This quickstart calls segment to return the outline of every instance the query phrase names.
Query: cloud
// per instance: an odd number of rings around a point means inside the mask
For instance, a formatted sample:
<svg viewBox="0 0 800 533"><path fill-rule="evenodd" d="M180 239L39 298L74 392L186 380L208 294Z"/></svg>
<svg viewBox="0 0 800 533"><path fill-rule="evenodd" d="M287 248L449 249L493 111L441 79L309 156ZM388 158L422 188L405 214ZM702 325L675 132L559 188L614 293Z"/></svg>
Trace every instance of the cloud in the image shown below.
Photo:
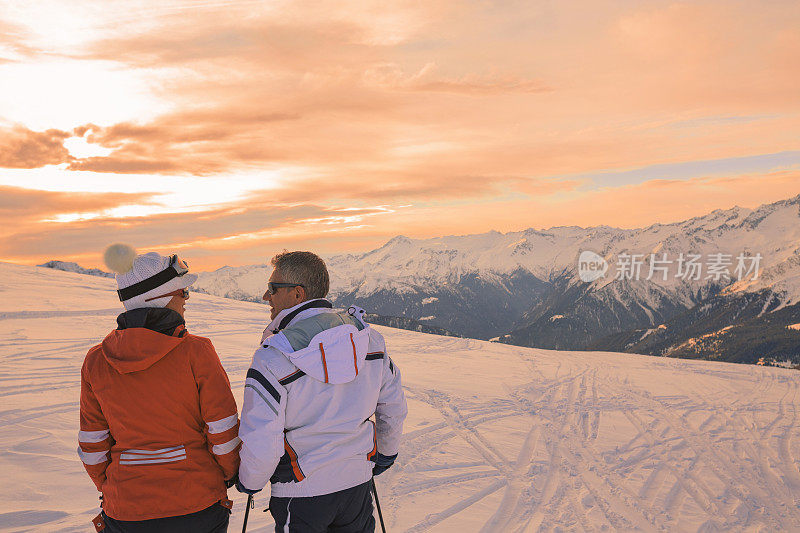
<svg viewBox="0 0 800 533"><path fill-rule="evenodd" d="M29 169L42 167L48 165L64 163L73 160L68 151L64 146L64 141L72 135L70 133L54 129L41 132L32 131L20 125L15 125L10 127L0 128L0 168L14 168Z"/></svg>
<svg viewBox="0 0 800 533"><path fill-rule="evenodd" d="M251 192L250 196L287 202L296 201L378 203L396 204L405 202L434 203L472 200L487 200L508 194L543 196L569 191L578 187L581 182L574 180L541 179L512 176L457 174L438 173L429 169L420 169L416 172L401 173L364 169L353 169L345 175L304 179L282 184L279 188L258 192Z"/></svg>
<svg viewBox="0 0 800 533"><path fill-rule="evenodd" d="M43 252L52 257L77 257L88 254L96 258L100 252L108 243L120 240L131 243L139 249L187 249L199 251L240 249L246 247L251 249L259 243L316 236L328 226L346 227L358 223L365 218L388 213L387 209L379 207L337 209L310 204L278 205L257 200L206 211L123 218L102 217L50 225L32 224L19 228L18 232L0 239L0 257L16 258L39 257Z"/></svg>
<svg viewBox="0 0 800 533"><path fill-rule="evenodd" d="M452 15L459 8L456 2L438 0L424 3L403 0L371 6L357 0L342 0L333 5L310 0L296 0L282 3L268 3L248 1L196 2L168 6L152 1L131 10L129 19L121 15L124 7L118 6L106 20L106 28L114 28L103 38L94 42L82 53L149 67L217 59L228 61L267 63L277 66L282 64L305 71L310 63L316 65L334 56L353 56L354 51L387 48L407 43L436 20ZM348 47L342 55L342 47Z"/></svg>
<svg viewBox="0 0 800 533"><path fill-rule="evenodd" d="M95 212L127 205L137 205L151 203L157 195L153 193L89 193L44 191L0 185L0 221L8 228L9 223L15 225L46 219L61 214ZM7 236L14 231L4 231Z"/></svg>
<svg viewBox="0 0 800 533"><path fill-rule="evenodd" d="M433 80L415 85L413 89L420 91L438 92L473 95L492 95L514 93L539 93L553 90L541 80L516 79L512 77L491 77L475 76L456 79L447 79Z"/></svg>
<svg viewBox="0 0 800 533"><path fill-rule="evenodd" d="M168 154L162 154L156 159L121 157L117 154L109 156L95 156L74 161L68 166L68 170L75 170L112 173L119 174L131 174L154 173L160 174L183 173L203 174L203 169L210 172L215 168L206 166L202 168L191 165L179 165L178 162L165 159Z"/></svg>
<svg viewBox="0 0 800 533"><path fill-rule="evenodd" d="M33 56L36 50L25 42L31 37L29 32L19 25L7 20L0 19L0 63L6 62L19 61L21 58Z"/></svg>
<svg viewBox="0 0 800 533"><path fill-rule="evenodd" d="M638 77L631 80L631 87L643 89L661 83L661 89L650 94L648 99L669 107L686 109L694 103L707 109L738 110L736 114L785 108L792 105L790 95L800 90L800 76L795 69L787 68L786 59L793 56L797 60L800 47L794 30L800 22L800 11L780 2L766 4L757 9L746 3L707 2L677 2L661 5L645 5L619 16L610 34L617 47L619 69L638 71ZM631 98L631 105L643 100L644 93ZM796 38L785 38L792 33Z"/></svg>
<svg viewBox="0 0 800 533"><path fill-rule="evenodd" d="M423 117L437 121L453 115L446 105L432 114L408 102L409 93L429 93L446 104L447 99L466 95L484 97L512 94L535 94L550 90L540 78L484 67L459 72L424 61L415 66L386 61L431 23L452 14L446 2L436 2L427 7L402 3L385 6L385 14L354 5L333 9L293 2L275 10L253 9L242 18L242 6L231 6L230 12L201 9L165 19L141 32L123 33L91 43L79 57L90 60L123 62L133 69L145 69L168 74L160 83L162 96L172 101L177 110L148 123L124 123L92 130L89 140L115 150L107 156L74 161L69 169L126 173L147 172L167 174L185 173L200 175L227 172L255 165L286 164L310 167L339 165L342 161L374 165L379 162L393 163L390 152ZM452 138L450 127L438 129L431 137Z"/></svg>
<svg viewBox="0 0 800 533"><path fill-rule="evenodd" d="M429 63L413 74L406 74L397 63L386 63L368 67L362 76L366 84L387 89L393 89L418 92L435 92L482 96L521 93L536 93L547 92L553 90L543 80L524 78L511 74L502 74L495 72L488 74L469 73L460 77L448 77L437 74L437 64Z"/></svg>
<svg viewBox="0 0 800 533"><path fill-rule="evenodd" d="M795 196L800 193L800 170L786 170L772 173L718 176L701 176L688 179L655 179L619 187L606 187L594 191L578 192L551 205L564 214L556 215L549 206L542 214L551 217L555 224L589 226L606 224L617 227L630 228L645 227L655 223L672 223L707 214L715 209L726 209L736 206L751 208Z"/></svg>
<svg viewBox="0 0 800 533"><path fill-rule="evenodd" d="M169 31L169 26L156 28L147 35L123 36L106 39L93 44L92 50L82 57L105 60L115 59L139 67L159 67L207 62L236 61L234 68L244 70L260 65L269 65L279 70L293 70L317 65L335 57L355 59L369 55L371 46L361 43L358 36L364 32L357 25L344 21L298 21L293 24L257 16L245 19L216 21L199 13L172 25L177 31Z"/></svg>
<svg viewBox="0 0 800 533"><path fill-rule="evenodd" d="M481 175L547 176L795 149L789 134L799 126L794 96L800 88L797 70L785 68L798 50L792 15L775 5L756 10L740 4L731 7L720 3L619 6L585 5L585 17L569 17L569 9L537 9L521 2L509 2L500 9L477 2L392 3L376 11L348 1L334 8L300 1L271 6L234 2L194 4L192 9L152 4L141 14L130 12L126 31L107 32L72 55L87 61L116 61L135 71L150 72L155 93L173 106L171 112L146 123L124 122L92 130L89 139L113 150L108 156L74 160L68 168L95 172L212 175L252 168L301 167L342 180L355 167L410 174L427 166L446 176ZM426 159L398 157L396 146L414 143L450 146ZM711 116L757 116L765 119L739 123L704 120ZM767 35L742 22L751 19L776 30ZM678 133L664 123L695 124L691 132ZM387 188L411 189L402 183L389 182ZM773 131L768 137L758 134L759 128ZM422 172L422 181L435 172Z"/></svg>
<svg viewBox="0 0 800 533"><path fill-rule="evenodd" d="M192 110L160 117L157 122L142 124L127 122L105 127L87 124L74 129L74 135L85 136L87 141L113 150L108 156L74 159L67 168L73 170L126 174L134 173L207 175L249 163L274 161L282 158L259 142L260 131L273 123L299 119L298 115L285 113L250 113L234 110L210 112Z"/></svg>

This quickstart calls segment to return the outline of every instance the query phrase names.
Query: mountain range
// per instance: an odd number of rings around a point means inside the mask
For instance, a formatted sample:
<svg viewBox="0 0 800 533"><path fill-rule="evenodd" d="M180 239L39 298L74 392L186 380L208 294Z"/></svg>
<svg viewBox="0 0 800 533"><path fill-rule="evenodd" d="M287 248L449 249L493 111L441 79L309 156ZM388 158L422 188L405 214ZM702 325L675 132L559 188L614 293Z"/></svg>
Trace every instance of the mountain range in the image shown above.
<svg viewBox="0 0 800 533"><path fill-rule="evenodd" d="M759 360L800 362L800 195L753 209L736 207L673 223L634 229L566 226L537 230L417 239L398 236L377 249L365 253L333 255L325 258L331 273L331 298L336 305L358 305L381 317L397 317L394 326L444 333L530 347L567 350L604 350L754 363ZM271 265L234 266L200 273L196 288L203 292L241 300L260 301Z"/></svg>

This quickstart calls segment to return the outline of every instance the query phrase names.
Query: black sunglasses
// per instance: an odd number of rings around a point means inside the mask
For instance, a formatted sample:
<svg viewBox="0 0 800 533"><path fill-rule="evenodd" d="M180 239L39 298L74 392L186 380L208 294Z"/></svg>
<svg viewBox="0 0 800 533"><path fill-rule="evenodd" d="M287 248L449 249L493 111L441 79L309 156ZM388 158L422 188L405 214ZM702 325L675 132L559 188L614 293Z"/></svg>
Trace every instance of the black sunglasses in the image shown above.
<svg viewBox="0 0 800 533"><path fill-rule="evenodd" d="M268 282L268 287L267 292L271 295L275 294L279 288L290 287L301 287L305 288L303 284L292 283L278 282Z"/></svg>

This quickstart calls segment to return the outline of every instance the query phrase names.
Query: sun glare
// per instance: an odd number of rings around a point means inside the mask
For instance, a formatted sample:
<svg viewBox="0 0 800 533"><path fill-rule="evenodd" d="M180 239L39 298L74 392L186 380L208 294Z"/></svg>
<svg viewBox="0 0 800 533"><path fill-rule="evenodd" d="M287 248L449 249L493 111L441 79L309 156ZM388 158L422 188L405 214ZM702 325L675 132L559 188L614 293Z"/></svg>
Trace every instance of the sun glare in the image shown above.
<svg viewBox="0 0 800 533"><path fill-rule="evenodd" d="M274 188L293 172L280 170L255 172L198 178L191 176L123 175L106 174L83 171L70 171L60 166L49 166L37 169L8 169L0 173L0 185L19 187L23 182L27 189L58 192L91 193L153 193L153 197L146 203L138 203L99 212L64 213L51 218L52 222L69 222L102 216L119 217L138 217L151 215L209 210L244 200L255 191L263 192ZM77 156L81 151L90 152L98 148L80 138L73 137L67 142L72 154Z"/></svg>
<svg viewBox="0 0 800 533"><path fill-rule="evenodd" d="M64 145L72 156L76 158L101 157L106 157L114 150L105 148L97 144L89 143L86 141L85 137L72 137L64 140Z"/></svg>
<svg viewBox="0 0 800 533"><path fill-rule="evenodd" d="M54 128L69 131L76 127L89 123L104 125L133 120L147 120L167 111L170 105L154 96L144 74L129 68L122 68L113 62L60 59L56 61L45 61L22 63L12 62L0 65L0 79L4 80L2 89L3 97L0 101L0 116L9 121L20 123L34 130L44 130Z"/></svg>

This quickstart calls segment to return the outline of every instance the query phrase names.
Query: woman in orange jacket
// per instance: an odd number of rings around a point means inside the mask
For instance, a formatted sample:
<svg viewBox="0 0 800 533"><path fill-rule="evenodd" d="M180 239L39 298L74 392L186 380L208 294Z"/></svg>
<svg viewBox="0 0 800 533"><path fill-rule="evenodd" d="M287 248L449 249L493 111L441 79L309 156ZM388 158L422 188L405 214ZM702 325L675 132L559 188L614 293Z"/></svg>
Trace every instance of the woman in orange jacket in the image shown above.
<svg viewBox="0 0 800 533"><path fill-rule="evenodd" d="M227 498L227 482L234 480L239 462L238 414L227 375L209 339L187 333L183 316L189 287L197 278L176 255L164 257L156 253L138 255L127 245L113 245L106 250L106 264L117 272L118 294L126 309L117 319L118 327L87 353L81 373L80 425L78 454L102 496L102 512L94 522L97 529L108 533L177 531L218 533L227 531L231 503Z"/></svg>

